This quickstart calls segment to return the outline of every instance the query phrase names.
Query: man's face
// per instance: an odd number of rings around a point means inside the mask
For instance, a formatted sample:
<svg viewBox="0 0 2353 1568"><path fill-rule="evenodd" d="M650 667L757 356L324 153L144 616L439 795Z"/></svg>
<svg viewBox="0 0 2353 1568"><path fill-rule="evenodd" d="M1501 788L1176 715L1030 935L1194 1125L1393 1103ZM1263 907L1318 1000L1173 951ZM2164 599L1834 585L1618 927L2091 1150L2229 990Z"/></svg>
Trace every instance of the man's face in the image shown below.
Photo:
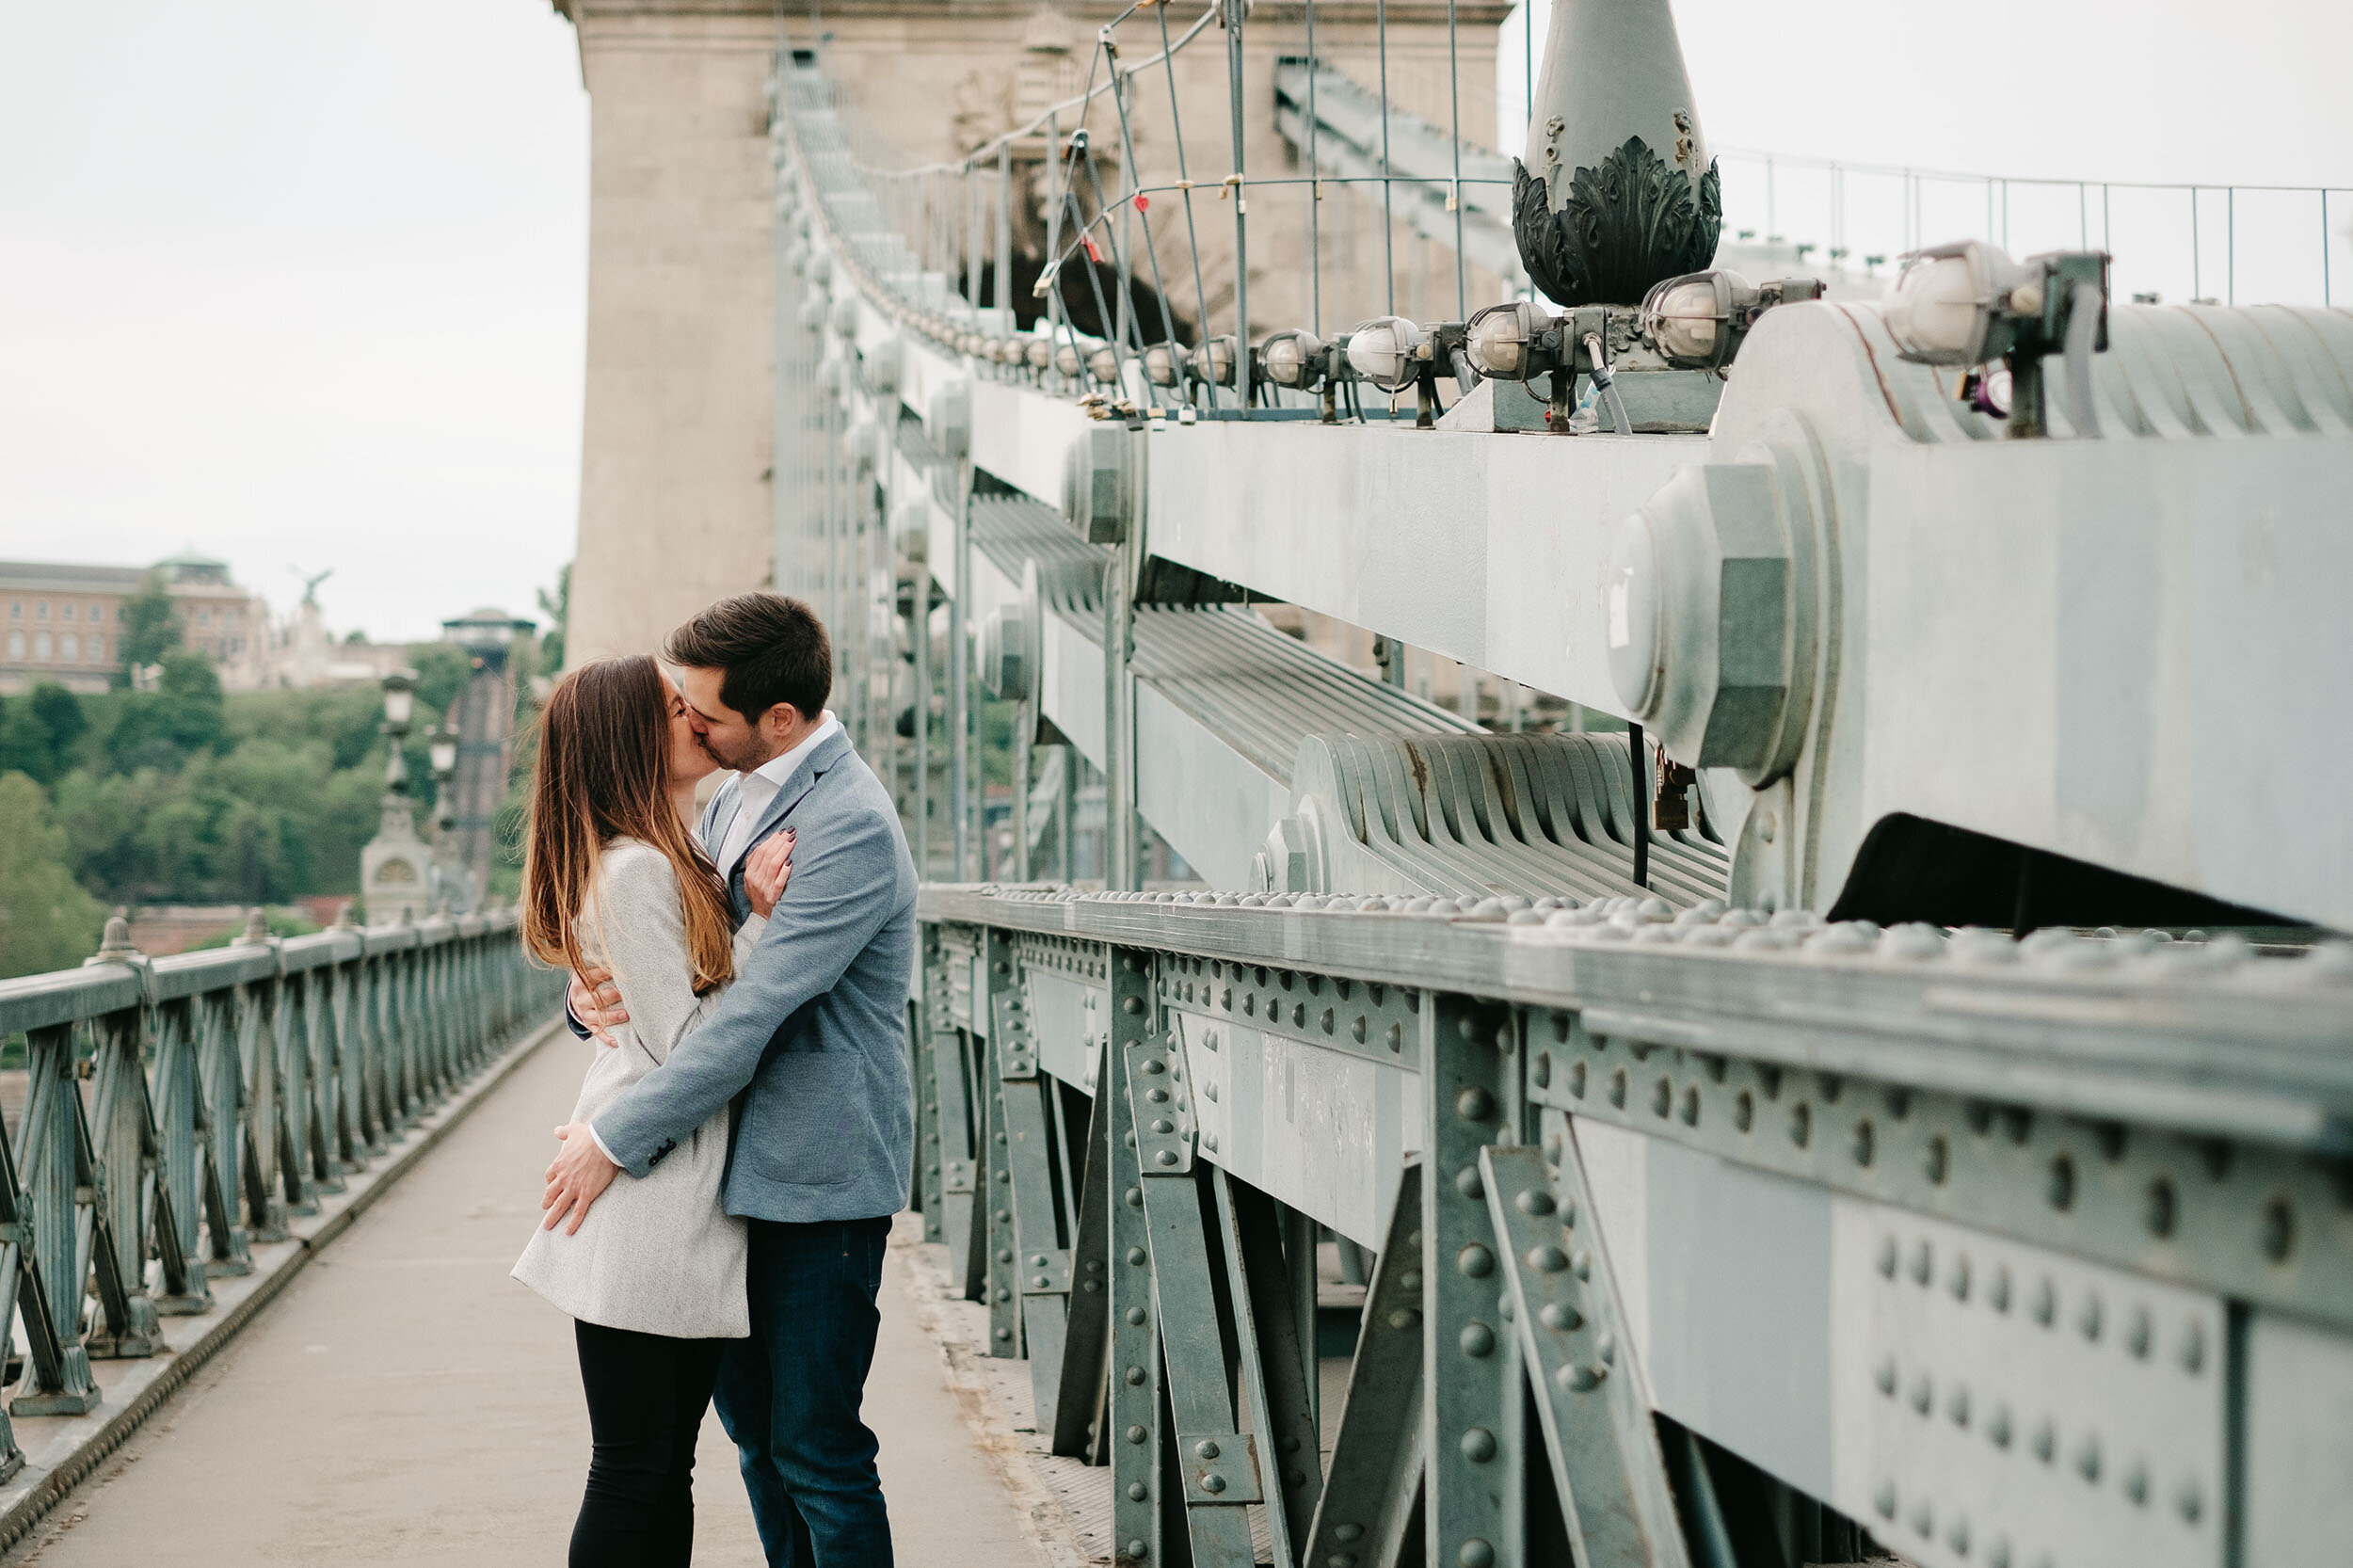
<svg viewBox="0 0 2353 1568"><path fill-rule="evenodd" d="M795 721L792 710L781 703L755 720L726 705L721 696L725 670L686 666L678 671L680 687L688 707L688 721L701 747L722 766L745 773L760 766L783 751L780 739Z"/></svg>

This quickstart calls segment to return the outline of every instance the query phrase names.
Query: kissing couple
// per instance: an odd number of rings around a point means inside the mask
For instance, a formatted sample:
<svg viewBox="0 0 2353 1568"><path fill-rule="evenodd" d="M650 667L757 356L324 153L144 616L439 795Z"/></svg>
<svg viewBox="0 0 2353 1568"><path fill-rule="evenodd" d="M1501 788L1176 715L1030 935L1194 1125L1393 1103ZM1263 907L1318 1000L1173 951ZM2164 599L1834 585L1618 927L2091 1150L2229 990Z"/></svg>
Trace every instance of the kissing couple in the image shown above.
<svg viewBox="0 0 2353 1568"><path fill-rule="evenodd" d="M732 1441L768 1563L801 1568L888 1568L893 1558L872 1434L859 1412L878 1332L877 1294L891 1216L907 1205L914 1113L904 1032L916 947L916 875L894 803L824 705L833 680L824 623L798 599L756 592L717 601L668 637L663 665L644 655L599 660L564 676L542 710L522 880L521 927L532 953L572 973L567 1009L575 1034L599 1043L546 1181L545 1212L513 1274L573 1318L594 1452L569 1549L570 1568L667 1568L692 1558L694 1450L706 1406L713 1401ZM696 820L696 786L721 769L733 771Z"/></svg>

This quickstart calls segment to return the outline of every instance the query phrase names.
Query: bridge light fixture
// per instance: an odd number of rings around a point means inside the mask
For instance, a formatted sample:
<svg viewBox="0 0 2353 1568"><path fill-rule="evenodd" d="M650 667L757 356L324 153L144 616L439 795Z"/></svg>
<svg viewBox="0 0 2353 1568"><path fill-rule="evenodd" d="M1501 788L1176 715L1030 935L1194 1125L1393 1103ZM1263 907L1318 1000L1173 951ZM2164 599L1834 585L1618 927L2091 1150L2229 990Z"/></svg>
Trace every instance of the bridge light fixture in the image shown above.
<svg viewBox="0 0 2353 1568"><path fill-rule="evenodd" d="M1369 319L1352 328L1346 340L1348 360L1359 376L1383 391L1393 393L1406 390L1420 378L1426 362L1424 354L1431 338L1417 324L1398 315Z"/></svg>
<svg viewBox="0 0 2353 1568"><path fill-rule="evenodd" d="M1524 382L1535 376L1563 369L1575 351L1563 352L1562 320L1528 299L1489 306L1472 313L1465 328L1467 359L1478 373L1490 378Z"/></svg>
<svg viewBox="0 0 2353 1568"><path fill-rule="evenodd" d="M1116 385L1120 379L1120 366L1117 352L1111 344L1105 344L1096 348L1087 356L1086 366L1089 373L1097 382L1107 386Z"/></svg>
<svg viewBox="0 0 2353 1568"><path fill-rule="evenodd" d="M395 736L405 735L412 715L417 678L415 672L404 668L388 673L381 681L384 697L385 727L388 732Z"/></svg>
<svg viewBox="0 0 2353 1568"><path fill-rule="evenodd" d="M1673 367L1688 369L1714 369L1729 362L1759 315L1776 305L1820 298L1823 284L1816 279L1785 279L1755 286L1739 273L1720 269L1663 280L1647 293L1641 309L1641 330L1653 348Z"/></svg>
<svg viewBox="0 0 2353 1568"><path fill-rule="evenodd" d="M1324 376L1325 345L1314 334L1304 329L1291 329L1273 333L1263 344L1261 353L1265 377L1274 385L1292 390L1312 391Z"/></svg>
<svg viewBox="0 0 2353 1568"><path fill-rule="evenodd" d="M2012 307L2022 290L2031 287L2025 271L1998 248L1972 238L1932 247L1909 254L1885 308L1884 321L1903 358L1914 362L1944 366L1973 366L2008 353L2013 340Z"/></svg>
<svg viewBox="0 0 2353 1568"><path fill-rule="evenodd" d="M1053 344L1046 337L1031 337L1024 342L1023 352L1027 363L1031 369L1043 372L1052 367L1054 355Z"/></svg>
<svg viewBox="0 0 2353 1568"><path fill-rule="evenodd" d="M445 782L454 775L458 746L458 733L454 725L436 727L428 731L428 752L431 768L437 779Z"/></svg>
<svg viewBox="0 0 2353 1568"><path fill-rule="evenodd" d="M1228 335L1208 339L1191 352L1189 367L1193 378L1204 383L1231 388L1236 385L1237 340Z"/></svg>
<svg viewBox="0 0 2353 1568"><path fill-rule="evenodd" d="M835 333L845 340L855 339L859 324L859 309L856 297L854 294L845 294L834 300L830 319Z"/></svg>
<svg viewBox="0 0 2353 1568"><path fill-rule="evenodd" d="M808 260L807 274L815 283L823 284L829 281L833 270L832 258L829 252L822 249L813 249Z"/></svg>
<svg viewBox="0 0 2353 1568"><path fill-rule="evenodd" d="M2092 386L2091 356L2107 348L2108 255L2099 251L2050 252L2018 263L1986 242L1964 239L1909 254L1882 316L1902 358L1922 364L1971 368L1999 358L2011 376L2007 431L2012 437L2037 437L2048 433L2043 359L2063 352L2070 421L2077 436L2098 436L2099 424Z"/></svg>
<svg viewBox="0 0 2353 1568"><path fill-rule="evenodd" d="M1181 345L1172 342L1162 342L1147 345L1143 352L1143 362L1146 377L1153 385L1164 388L1176 388L1180 382L1187 351Z"/></svg>
<svg viewBox="0 0 2353 1568"><path fill-rule="evenodd" d="M1065 343L1053 347L1051 351L1051 364L1056 373L1066 379L1075 380L1080 376L1084 366L1080 352L1075 344Z"/></svg>

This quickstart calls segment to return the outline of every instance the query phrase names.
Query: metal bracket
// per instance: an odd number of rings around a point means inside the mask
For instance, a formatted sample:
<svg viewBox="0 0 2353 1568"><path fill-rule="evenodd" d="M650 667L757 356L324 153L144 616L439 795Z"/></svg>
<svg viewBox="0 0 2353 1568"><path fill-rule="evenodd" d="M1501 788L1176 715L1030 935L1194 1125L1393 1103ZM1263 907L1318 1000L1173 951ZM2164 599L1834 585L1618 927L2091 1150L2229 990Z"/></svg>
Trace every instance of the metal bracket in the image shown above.
<svg viewBox="0 0 2353 1568"><path fill-rule="evenodd" d="M1187 1176L1193 1168L1194 1126L1179 1052L1169 1035L1158 1035L1146 1045L1128 1052L1126 1058L1136 1120L1135 1132L1140 1166L1145 1176Z"/></svg>
<svg viewBox="0 0 2353 1568"><path fill-rule="evenodd" d="M1019 1258L1016 1272L1020 1280L1021 1292L1025 1295L1067 1295L1071 1287L1071 1255L1065 1248L1050 1251L1033 1251L1023 1254Z"/></svg>
<svg viewBox="0 0 2353 1568"><path fill-rule="evenodd" d="M1179 1456L1183 1468L1186 1502L1196 1505L1234 1505L1264 1501L1254 1435L1223 1432L1177 1434Z"/></svg>
<svg viewBox="0 0 2353 1568"><path fill-rule="evenodd" d="M1557 1199L1541 1153L1531 1147L1487 1147L1481 1152L1480 1170L1496 1238L1503 1247L1510 1303L1529 1370L1577 1560L1685 1568L1689 1558L1647 1401L1634 1383L1630 1349L1574 1147L1564 1147L1560 1167L1564 1194Z"/></svg>

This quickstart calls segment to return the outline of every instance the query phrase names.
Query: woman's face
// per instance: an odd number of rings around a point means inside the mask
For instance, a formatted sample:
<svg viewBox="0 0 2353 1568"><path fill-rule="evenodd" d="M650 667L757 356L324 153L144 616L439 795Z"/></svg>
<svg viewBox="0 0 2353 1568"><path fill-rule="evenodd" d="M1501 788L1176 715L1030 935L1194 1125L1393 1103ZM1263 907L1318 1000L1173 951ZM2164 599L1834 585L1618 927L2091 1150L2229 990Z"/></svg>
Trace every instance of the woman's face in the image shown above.
<svg viewBox="0 0 2353 1568"><path fill-rule="evenodd" d="M691 712L674 681L664 674L664 684L668 715L669 776L673 785L695 783L718 770L719 764L703 746L691 723Z"/></svg>

